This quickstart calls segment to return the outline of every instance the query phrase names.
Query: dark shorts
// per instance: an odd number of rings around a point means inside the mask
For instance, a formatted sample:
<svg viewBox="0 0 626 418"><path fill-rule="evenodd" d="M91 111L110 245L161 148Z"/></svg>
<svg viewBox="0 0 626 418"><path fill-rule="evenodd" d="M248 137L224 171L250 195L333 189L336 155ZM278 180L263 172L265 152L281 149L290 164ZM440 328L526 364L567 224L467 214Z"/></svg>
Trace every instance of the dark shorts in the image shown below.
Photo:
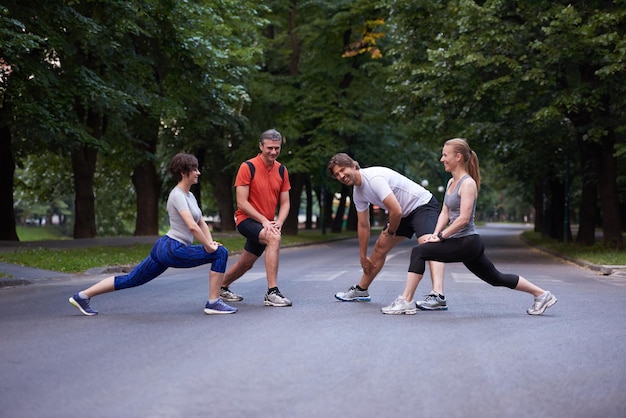
<svg viewBox="0 0 626 418"><path fill-rule="evenodd" d="M251 218L247 218L241 222L237 226L237 230L246 238L246 242L244 246L245 250L259 257L262 255L267 245L259 243L259 235L263 228L262 224Z"/></svg>
<svg viewBox="0 0 626 418"><path fill-rule="evenodd" d="M406 237L410 239L415 234L417 238L426 234L431 234L434 232L437 222L439 214L439 203L434 197L426 204L418 207L405 217L402 218L399 226L396 235Z"/></svg>

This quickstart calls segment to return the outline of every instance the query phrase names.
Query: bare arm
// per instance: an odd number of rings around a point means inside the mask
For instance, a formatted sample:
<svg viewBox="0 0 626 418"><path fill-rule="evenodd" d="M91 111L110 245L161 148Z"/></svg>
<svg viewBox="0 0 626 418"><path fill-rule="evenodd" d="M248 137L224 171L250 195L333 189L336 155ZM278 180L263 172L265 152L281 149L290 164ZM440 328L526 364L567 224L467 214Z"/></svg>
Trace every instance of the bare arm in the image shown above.
<svg viewBox="0 0 626 418"><path fill-rule="evenodd" d="M393 193L390 193L383 201L383 203L387 209L389 218L389 225L386 231L390 230L396 232L400 224L402 216L402 209L397 199ZM389 235L386 232L385 235Z"/></svg>
<svg viewBox="0 0 626 418"><path fill-rule="evenodd" d="M288 215L290 210L290 206L289 191L285 191L280 193L279 200L279 206L280 204L278 215L275 224L278 229L281 230L284 223Z"/></svg>
<svg viewBox="0 0 626 418"><path fill-rule="evenodd" d="M370 225L369 210L362 212L357 212L357 229L359 245L360 253L361 264L363 264L363 260L367 258L368 243L370 238Z"/></svg>
<svg viewBox="0 0 626 418"><path fill-rule="evenodd" d="M214 241L210 232L208 226L205 221L201 218L197 224L194 220L189 210L183 210L178 212L192 234L197 241L204 246L205 250L210 253L215 252L219 244Z"/></svg>
<svg viewBox="0 0 626 418"><path fill-rule="evenodd" d="M439 218L436 231L443 231L443 237L444 239L452 235L468 224L471 219L472 213L477 196L477 189L475 181L471 178L464 181L461 185L458 193L461 198L460 209L460 216L446 228L440 224L442 220L443 209ZM446 212L446 223L450 217L447 214L448 211L444 204L444 208Z"/></svg>

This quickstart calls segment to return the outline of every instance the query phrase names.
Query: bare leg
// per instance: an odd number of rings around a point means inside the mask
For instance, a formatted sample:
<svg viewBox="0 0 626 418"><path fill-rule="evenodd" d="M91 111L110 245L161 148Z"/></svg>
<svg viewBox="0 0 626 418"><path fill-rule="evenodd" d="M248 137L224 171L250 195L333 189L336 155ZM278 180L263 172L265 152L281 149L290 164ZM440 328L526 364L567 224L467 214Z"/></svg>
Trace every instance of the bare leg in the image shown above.
<svg viewBox="0 0 626 418"><path fill-rule="evenodd" d="M387 254L400 242L407 238L398 236L388 237L384 237L380 236L376 242L373 250L370 256L373 266L368 272L364 272L359 282L359 287L367 290L375 278L382 269L386 260Z"/></svg>
<svg viewBox="0 0 626 418"><path fill-rule="evenodd" d="M261 240L266 241L265 262L266 276L267 274L268 289L271 288L277 287L277 280L279 261L280 241L281 243L280 235L270 234L263 234L263 230L260 235Z"/></svg>
<svg viewBox="0 0 626 418"><path fill-rule="evenodd" d="M112 292L115 290L114 285L114 276L110 276L93 285L83 292L90 298L105 293Z"/></svg>
<svg viewBox="0 0 626 418"><path fill-rule="evenodd" d="M241 255L238 259L226 272L223 278L221 286L227 287L239 278L245 273L252 268L254 264L258 259L259 257L249 252L244 249Z"/></svg>
<svg viewBox="0 0 626 418"><path fill-rule="evenodd" d="M430 272L432 283L432 290L440 295L444 295L443 289L444 275L445 264L440 262L433 261L429 261Z"/></svg>
<svg viewBox="0 0 626 418"><path fill-rule="evenodd" d="M535 285L526 279L521 276L520 277L517 285L514 289L532 294L535 298L541 296L545 291L541 288Z"/></svg>
<svg viewBox="0 0 626 418"><path fill-rule="evenodd" d="M410 272L407 275L407 280L404 291L403 290L402 297L407 301L413 301L415 292L423 276L419 274Z"/></svg>
<svg viewBox="0 0 626 418"><path fill-rule="evenodd" d="M445 264L440 262L433 261L429 261L430 272L432 284L432 290L440 295L444 295L443 287ZM431 234L426 234L418 237L418 244L421 244L425 242L427 236Z"/></svg>
<svg viewBox="0 0 626 418"><path fill-rule="evenodd" d="M224 279L224 273L220 273L213 271L209 271L209 300L214 300L220 298L220 291L222 283Z"/></svg>

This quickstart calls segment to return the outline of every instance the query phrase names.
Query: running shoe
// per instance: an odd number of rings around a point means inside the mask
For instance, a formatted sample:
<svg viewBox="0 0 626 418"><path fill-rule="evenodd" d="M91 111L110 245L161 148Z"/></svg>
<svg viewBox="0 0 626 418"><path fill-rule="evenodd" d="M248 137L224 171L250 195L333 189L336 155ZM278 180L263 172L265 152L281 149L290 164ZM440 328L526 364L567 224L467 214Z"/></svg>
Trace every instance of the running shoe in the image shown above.
<svg viewBox="0 0 626 418"><path fill-rule="evenodd" d="M220 292L220 296L224 301L229 302L235 302L242 301L244 297L233 292L227 287L221 287Z"/></svg>
<svg viewBox="0 0 626 418"><path fill-rule="evenodd" d="M270 290L265 294L264 303L265 306L284 307L292 306L292 302L281 294L277 288L273 288L275 289Z"/></svg>
<svg viewBox="0 0 626 418"><path fill-rule="evenodd" d="M76 294L69 298L69 303L76 307L84 315L89 316L93 316L98 314L98 312L90 307L90 298L85 299L81 298L77 292Z"/></svg>
<svg viewBox="0 0 626 418"><path fill-rule="evenodd" d="M391 305L381 308L382 314L400 314L413 315L417 313L417 309L414 301L406 301L402 296L398 296L391 304Z"/></svg>
<svg viewBox="0 0 626 418"><path fill-rule="evenodd" d="M528 310L527 308L527 313L531 315L539 315L543 313L546 309L552 306L557 302L557 298L552 294L548 290L543 297L536 297L532 306Z"/></svg>
<svg viewBox="0 0 626 418"><path fill-rule="evenodd" d="M368 290L361 290L357 289L356 285L353 285L348 291L344 292L339 292L334 295L338 300L351 302L354 301L371 301L371 297L369 295Z"/></svg>
<svg viewBox="0 0 626 418"><path fill-rule="evenodd" d="M221 299L223 298L218 298L217 302L211 303L207 301L204 311L205 314L229 314L236 313L238 309L228 305Z"/></svg>
<svg viewBox="0 0 626 418"><path fill-rule="evenodd" d="M444 296L437 293L433 291L425 297L425 300L419 301L416 304L419 309L424 310L448 310L447 302Z"/></svg>

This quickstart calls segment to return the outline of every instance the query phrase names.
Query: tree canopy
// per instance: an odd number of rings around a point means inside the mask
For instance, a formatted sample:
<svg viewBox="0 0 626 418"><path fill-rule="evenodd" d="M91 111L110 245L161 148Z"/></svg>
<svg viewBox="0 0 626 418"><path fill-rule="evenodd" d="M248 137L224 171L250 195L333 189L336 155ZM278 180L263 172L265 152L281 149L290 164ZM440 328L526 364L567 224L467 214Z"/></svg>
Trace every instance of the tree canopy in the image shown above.
<svg viewBox="0 0 626 418"><path fill-rule="evenodd" d="M626 221L625 64L625 1L516 1L339 0L286 1L182 0L53 0L46 2L8 0L0 8L0 163L0 207L1 239L16 240L15 224L28 215L63 215L76 238L116 234L157 234L163 221L159 210L168 192L165 166L174 153L185 150L198 156L204 181L195 191L206 213L220 215L222 229L234 229L233 179L239 163L257 153L259 133L274 126L287 138L280 158L292 176L292 208L300 208L303 195L308 216L314 201L327 204L317 209L332 223L333 197L337 191L345 197L350 192L325 176L325 163L334 152L348 152L363 165L387 165L416 180L429 179L434 195L447 178L438 161L442 143L450 137L465 137L479 156L486 181L479 203L480 212L496 216L498 206L518 206L508 212L533 218L537 230L558 239L571 240L570 222L579 223L578 242L593 244L596 226L602 226L606 245L623 249L622 230ZM298 210L293 210L285 226L288 233L298 233ZM335 227L342 228L343 207L334 215Z"/></svg>

